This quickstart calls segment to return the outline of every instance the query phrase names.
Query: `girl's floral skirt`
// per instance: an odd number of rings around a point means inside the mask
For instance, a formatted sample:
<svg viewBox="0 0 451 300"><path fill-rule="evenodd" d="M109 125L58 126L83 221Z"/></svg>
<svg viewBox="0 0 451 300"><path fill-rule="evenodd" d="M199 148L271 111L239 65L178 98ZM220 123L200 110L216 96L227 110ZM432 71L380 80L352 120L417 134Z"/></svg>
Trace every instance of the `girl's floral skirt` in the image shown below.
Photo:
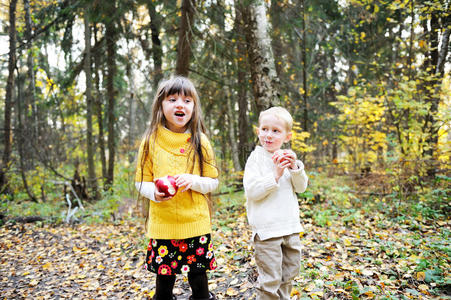
<svg viewBox="0 0 451 300"><path fill-rule="evenodd" d="M213 270L217 267L212 245L211 240L211 234L179 240L154 239L150 239L147 251L145 268L154 273L161 275L185 274L189 272L203 272L207 270Z"/></svg>

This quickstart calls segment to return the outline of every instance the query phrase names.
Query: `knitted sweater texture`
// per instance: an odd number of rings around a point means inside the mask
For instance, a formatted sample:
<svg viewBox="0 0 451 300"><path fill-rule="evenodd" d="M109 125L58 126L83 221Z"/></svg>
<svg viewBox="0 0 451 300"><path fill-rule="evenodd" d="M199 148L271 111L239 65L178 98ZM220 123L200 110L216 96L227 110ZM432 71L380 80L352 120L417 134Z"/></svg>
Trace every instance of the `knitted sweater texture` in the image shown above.
<svg viewBox="0 0 451 300"><path fill-rule="evenodd" d="M253 239L257 233L261 240L288 235L302 231L300 219L298 200L295 193L300 193L306 190L308 179L301 161L296 161L299 169L295 170L285 169L283 174L279 179L277 183L275 179L275 166L272 160L272 153L268 152L262 146L257 146L250 155L246 163L243 180L244 189L247 200L247 217L253 233Z"/></svg>
<svg viewBox="0 0 451 300"><path fill-rule="evenodd" d="M149 205L148 220L146 227L146 237L157 239L184 239L210 233L211 229L209 206L205 195L191 190L181 192L182 187L171 200L158 203L150 201ZM156 139L153 134L149 140L149 154L141 169L141 164L145 140L142 141L139 151L135 181L151 182L160 177L188 173L196 175L200 175L199 163L197 158L194 164L194 152L189 141L192 133L175 133L161 126L156 130ZM202 177L218 178L218 172L215 166L214 154L208 138L202 133L201 139L202 151L204 156L203 171Z"/></svg>

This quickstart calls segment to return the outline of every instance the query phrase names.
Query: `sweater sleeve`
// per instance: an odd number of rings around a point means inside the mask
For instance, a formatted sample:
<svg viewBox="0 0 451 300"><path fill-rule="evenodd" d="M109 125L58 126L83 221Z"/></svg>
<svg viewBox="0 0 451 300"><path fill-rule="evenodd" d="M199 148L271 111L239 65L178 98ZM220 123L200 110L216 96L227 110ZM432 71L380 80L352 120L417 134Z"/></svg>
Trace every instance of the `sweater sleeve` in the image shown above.
<svg viewBox="0 0 451 300"><path fill-rule="evenodd" d="M206 177L201 177L197 175L192 175L193 179L193 183L191 189L197 192L204 194L212 192L218 187L219 183L218 179L214 178Z"/></svg>
<svg viewBox="0 0 451 300"><path fill-rule="evenodd" d="M156 189L154 182L135 182L135 186L138 191L142 196L155 202L160 202L155 199L155 187Z"/></svg>
<svg viewBox="0 0 451 300"><path fill-rule="evenodd" d="M297 160L296 163L298 165L298 169L293 170L289 169L291 176L291 182L296 193L302 193L306 190L308 183L308 178L305 172L304 167L304 165L301 160Z"/></svg>
<svg viewBox="0 0 451 300"><path fill-rule="evenodd" d="M263 199L274 190L278 189L279 186L275 179L273 172L268 172L264 173L260 168L261 164L254 160L254 156L251 155L248 160L246 164L244 173L243 182L246 198L250 201L259 201Z"/></svg>

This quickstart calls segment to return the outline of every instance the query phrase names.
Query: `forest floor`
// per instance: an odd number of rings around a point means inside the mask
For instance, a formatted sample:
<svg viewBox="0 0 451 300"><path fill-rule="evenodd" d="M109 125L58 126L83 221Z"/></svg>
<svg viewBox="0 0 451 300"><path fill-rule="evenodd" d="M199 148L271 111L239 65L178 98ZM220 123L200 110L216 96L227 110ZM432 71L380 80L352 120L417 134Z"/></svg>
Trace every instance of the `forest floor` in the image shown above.
<svg viewBox="0 0 451 300"><path fill-rule="evenodd" d="M394 223L378 213L366 215L357 210L350 216L329 218L324 215L322 221L303 213L314 209L311 205L303 204L301 208L305 230L300 234L304 249L300 275L295 278L292 299L451 299L450 246L450 219L433 222L421 220ZM127 209L123 209L121 218L108 224L51 225L43 223L7 224L0 228L0 290L2 299L150 299L154 293L154 275L143 269L147 243L143 236L143 220L131 217ZM212 237L214 241L218 269L210 273L209 286L219 299L255 299L256 270L243 202L216 209ZM186 278L178 275L174 291L178 299L188 299L190 291Z"/></svg>

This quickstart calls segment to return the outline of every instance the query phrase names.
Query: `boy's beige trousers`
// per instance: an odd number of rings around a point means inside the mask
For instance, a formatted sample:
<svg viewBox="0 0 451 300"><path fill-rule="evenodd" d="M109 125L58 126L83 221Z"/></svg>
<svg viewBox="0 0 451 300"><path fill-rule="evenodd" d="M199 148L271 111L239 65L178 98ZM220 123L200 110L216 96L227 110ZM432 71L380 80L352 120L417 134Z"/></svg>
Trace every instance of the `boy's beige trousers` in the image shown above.
<svg viewBox="0 0 451 300"><path fill-rule="evenodd" d="M289 300L292 288L292 280L298 275L300 267L301 251L300 235L296 233L291 235L268 239L263 241L256 235L254 239L255 257L258 273L257 300L274 300L278 299L285 300Z"/></svg>

